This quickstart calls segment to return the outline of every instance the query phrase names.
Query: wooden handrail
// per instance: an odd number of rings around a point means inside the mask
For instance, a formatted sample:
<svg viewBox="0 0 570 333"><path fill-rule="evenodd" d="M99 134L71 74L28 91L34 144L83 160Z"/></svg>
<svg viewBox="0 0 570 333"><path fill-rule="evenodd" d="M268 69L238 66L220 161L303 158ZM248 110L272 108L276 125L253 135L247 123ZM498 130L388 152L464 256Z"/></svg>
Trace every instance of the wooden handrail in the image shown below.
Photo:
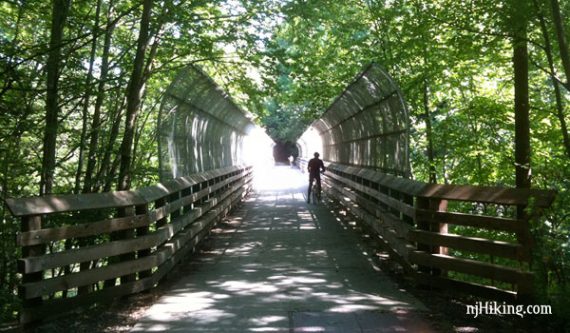
<svg viewBox="0 0 570 333"><path fill-rule="evenodd" d="M152 288L186 253L191 252L218 219L225 215L250 189L252 167L247 166L233 166L175 179L164 183L131 191L70 195L52 195L42 197L7 199L6 203L11 213L22 220L22 230L17 236L17 243L22 249L22 257L18 262L19 271L24 276L19 291L23 306L19 321L24 324L58 315L67 309L102 301L108 301L116 297ZM60 214L67 217L76 215L79 222L59 225L53 222L45 225L44 221L57 221ZM94 213L102 209L105 215Z"/></svg>
<svg viewBox="0 0 570 333"><path fill-rule="evenodd" d="M528 205L530 200L534 200L534 205L543 208L550 207L555 197L555 192L550 190L530 189L520 189L500 187L462 185L454 185L430 184L381 173L373 170L341 165L332 163L328 163L326 168L339 172L343 172L392 189L414 196L436 199L463 201L473 201L485 203L490 203L510 205Z"/></svg>
<svg viewBox="0 0 570 333"><path fill-rule="evenodd" d="M419 283L426 283L437 286L453 285L455 289L495 297L527 297L531 293L532 273L528 271L528 263L532 260L529 222L528 218L535 218L553 203L556 193L550 190L518 189L485 186L429 184L385 174L374 170L325 162L327 170L324 184L329 193L372 228L391 255L401 263L405 270L417 278ZM501 216L484 215L471 212L447 211L450 202L470 202L474 204L492 204L503 207L531 207L536 208L530 216ZM477 231L477 236L448 232L448 227L455 225L467 227ZM484 231L500 231L504 239L492 239L493 233ZM463 280L456 273L473 276L475 282ZM495 281L511 283L514 289L506 289L504 285ZM464 256L465 253L479 254L478 261L471 256ZM510 209L513 214L518 209Z"/></svg>
<svg viewBox="0 0 570 333"><path fill-rule="evenodd" d="M152 202L182 190L226 174L241 170L243 167L232 166L226 168L208 171L198 174L179 178L155 185L131 191L122 191L98 193L80 194L48 195L40 197L22 198L9 198L5 200L6 204L12 215L18 217L30 215L43 215L75 211L92 210L97 210L109 208L119 208L140 205Z"/></svg>
<svg viewBox="0 0 570 333"><path fill-rule="evenodd" d="M496 187L461 185L426 184L416 195L422 197L448 200L465 201L472 201L484 203L490 203L508 205L527 205L534 200L535 207L545 208L550 207L555 197L555 192L547 190L531 189L523 189Z"/></svg>
<svg viewBox="0 0 570 333"><path fill-rule="evenodd" d="M118 192L96 193L72 195L48 195L40 197L22 198L13 199L9 198L5 200L6 204L12 215L18 217L34 215L43 215L73 211L90 210L97 210L109 208L119 208L137 205L144 204L145 200L132 191L120 191Z"/></svg>

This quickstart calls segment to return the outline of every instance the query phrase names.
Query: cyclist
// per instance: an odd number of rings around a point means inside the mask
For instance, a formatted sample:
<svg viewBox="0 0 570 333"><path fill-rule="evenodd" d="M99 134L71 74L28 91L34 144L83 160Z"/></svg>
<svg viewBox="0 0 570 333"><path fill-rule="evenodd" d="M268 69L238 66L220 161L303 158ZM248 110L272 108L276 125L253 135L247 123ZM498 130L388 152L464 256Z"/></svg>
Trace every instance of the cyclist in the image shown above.
<svg viewBox="0 0 570 333"><path fill-rule="evenodd" d="M318 190L317 194L320 195L321 186L321 182L320 173L324 173L325 169L323 161L319 159L319 152L314 152L314 158L308 162L309 182L307 200L308 203L310 203L311 189L314 181L316 180Z"/></svg>

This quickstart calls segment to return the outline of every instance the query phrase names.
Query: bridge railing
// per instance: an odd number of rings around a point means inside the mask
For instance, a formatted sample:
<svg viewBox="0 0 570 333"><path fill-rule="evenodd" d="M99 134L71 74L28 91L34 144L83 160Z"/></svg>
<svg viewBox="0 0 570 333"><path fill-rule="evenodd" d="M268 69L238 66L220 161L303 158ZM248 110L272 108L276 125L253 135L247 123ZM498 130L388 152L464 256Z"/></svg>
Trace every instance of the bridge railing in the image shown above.
<svg viewBox="0 0 570 333"><path fill-rule="evenodd" d="M470 294L499 299L511 299L527 297L531 294L533 276L529 268L532 244L530 233L529 220L540 214L540 210L551 206L555 193L551 191L512 189L507 188L429 184L388 175L368 169L330 163L327 167L325 187L339 202L346 206L374 230L394 258L399 261L407 272L417 278L418 283L454 290L462 290ZM529 208L530 214L519 214L523 207Z"/></svg>
<svg viewBox="0 0 570 333"><path fill-rule="evenodd" d="M169 182L132 191L74 195L57 195L19 199L7 199L6 203L13 215L21 218L21 231L17 236L17 244L21 247L22 257L18 263L18 268L23 277L19 292L23 305L19 321L24 324L59 315L80 306L86 306L152 288L188 253L193 251L198 243L210 230L213 225L245 196L251 185L251 167L229 167L175 179Z"/></svg>

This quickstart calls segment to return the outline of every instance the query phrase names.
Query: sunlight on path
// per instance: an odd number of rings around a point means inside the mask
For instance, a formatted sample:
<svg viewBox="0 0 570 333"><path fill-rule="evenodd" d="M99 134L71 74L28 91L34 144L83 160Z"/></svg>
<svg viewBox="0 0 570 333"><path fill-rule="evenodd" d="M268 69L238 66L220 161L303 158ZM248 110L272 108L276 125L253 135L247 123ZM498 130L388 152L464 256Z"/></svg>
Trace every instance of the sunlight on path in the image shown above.
<svg viewBox="0 0 570 333"><path fill-rule="evenodd" d="M288 167L277 167L257 176L255 190L236 211L215 229L206 250L191 260L171 290L149 309L132 331L137 332L295 332L430 332L429 326L416 314L426 308L413 297L402 291L375 266L358 236L338 222L326 206L305 204L303 193L307 182L306 175Z"/></svg>
<svg viewBox="0 0 570 333"><path fill-rule="evenodd" d="M300 169L287 166L274 166L276 167L264 168L258 168L255 170L254 185L255 192L266 194L303 193L306 191L308 184L308 175L301 173Z"/></svg>

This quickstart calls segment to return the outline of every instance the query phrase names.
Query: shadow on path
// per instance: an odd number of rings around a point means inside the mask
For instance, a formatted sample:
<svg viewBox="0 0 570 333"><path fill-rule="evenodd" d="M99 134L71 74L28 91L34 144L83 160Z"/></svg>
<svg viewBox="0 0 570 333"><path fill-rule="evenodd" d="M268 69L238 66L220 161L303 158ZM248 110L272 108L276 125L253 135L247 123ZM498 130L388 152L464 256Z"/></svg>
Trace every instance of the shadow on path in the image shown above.
<svg viewBox="0 0 570 333"><path fill-rule="evenodd" d="M256 191L213 233L211 241L213 246L208 252L195 258L187 275L180 277L171 290L158 300L132 330L132 332L153 332L157 331L180 332L431 332L429 326L415 313L427 310L422 304L410 295L400 290L372 263L359 245L360 240L355 233L344 228L324 205L305 204L306 176L291 168L280 167L256 180Z"/></svg>

